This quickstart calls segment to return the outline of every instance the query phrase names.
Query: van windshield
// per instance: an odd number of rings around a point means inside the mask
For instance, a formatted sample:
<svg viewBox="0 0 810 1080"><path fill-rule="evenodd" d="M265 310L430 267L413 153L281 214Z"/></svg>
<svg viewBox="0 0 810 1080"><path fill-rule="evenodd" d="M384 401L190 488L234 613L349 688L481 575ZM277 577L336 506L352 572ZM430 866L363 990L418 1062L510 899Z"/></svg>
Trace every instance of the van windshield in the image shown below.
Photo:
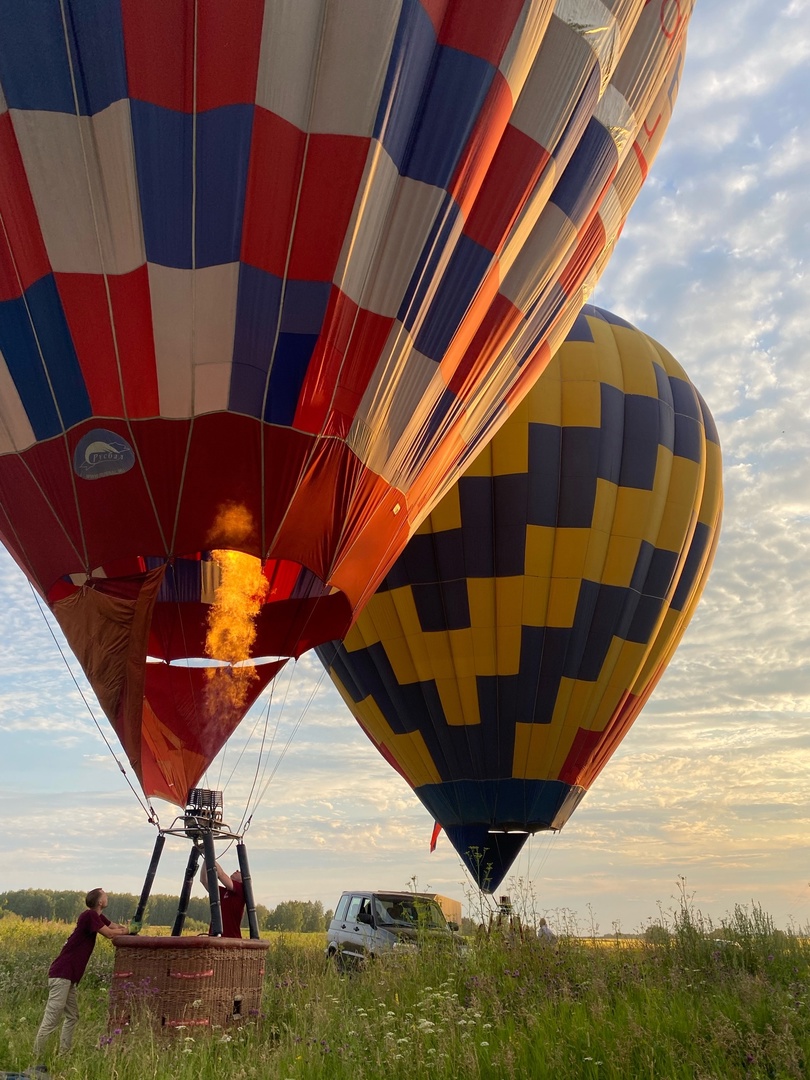
<svg viewBox="0 0 810 1080"><path fill-rule="evenodd" d="M379 894L374 897L375 914L379 925L390 925L416 927L427 929L448 929L444 915L439 906L434 900L413 895L402 896L396 895Z"/></svg>

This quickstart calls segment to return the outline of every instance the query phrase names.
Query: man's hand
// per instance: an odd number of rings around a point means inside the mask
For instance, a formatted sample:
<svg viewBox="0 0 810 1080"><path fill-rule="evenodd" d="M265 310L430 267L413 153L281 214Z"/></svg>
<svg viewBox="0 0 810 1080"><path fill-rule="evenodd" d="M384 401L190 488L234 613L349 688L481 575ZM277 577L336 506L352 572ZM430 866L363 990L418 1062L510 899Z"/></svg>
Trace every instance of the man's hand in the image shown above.
<svg viewBox="0 0 810 1080"><path fill-rule="evenodd" d="M110 923L110 925L101 927L98 932L100 934L107 939L130 933L129 932L129 928L120 924Z"/></svg>

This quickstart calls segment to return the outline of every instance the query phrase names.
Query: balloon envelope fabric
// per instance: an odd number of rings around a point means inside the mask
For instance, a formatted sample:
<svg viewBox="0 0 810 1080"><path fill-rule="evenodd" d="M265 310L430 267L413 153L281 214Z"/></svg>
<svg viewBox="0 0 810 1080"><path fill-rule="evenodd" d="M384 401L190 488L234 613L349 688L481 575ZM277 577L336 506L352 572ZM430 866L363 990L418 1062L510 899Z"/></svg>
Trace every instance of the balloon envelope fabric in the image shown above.
<svg viewBox="0 0 810 1080"><path fill-rule="evenodd" d="M404 777L449 837L482 889L495 890L530 833L562 827L608 760L654 688L691 618L707 579L718 539L722 502L721 458L716 429L707 407L678 363L652 339L609 312L587 306L538 383L417 532L347 636L317 650L346 702L377 748Z"/></svg>
<svg viewBox="0 0 810 1080"><path fill-rule="evenodd" d="M691 4L648 4L641 0L300 0L208 0L41 0L0 6L0 537L44 596L67 576L132 577L154 562L230 547L283 564L264 623L263 641L277 655L292 655L345 632L441 489L461 472L487 434L526 390L571 322L611 249L666 127L678 87Z"/></svg>

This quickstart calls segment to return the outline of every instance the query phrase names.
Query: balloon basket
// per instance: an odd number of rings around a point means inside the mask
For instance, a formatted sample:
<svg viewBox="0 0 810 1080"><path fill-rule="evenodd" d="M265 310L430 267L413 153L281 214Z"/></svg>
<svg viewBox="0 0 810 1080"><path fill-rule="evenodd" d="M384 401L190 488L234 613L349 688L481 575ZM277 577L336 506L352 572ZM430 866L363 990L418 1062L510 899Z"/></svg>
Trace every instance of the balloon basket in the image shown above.
<svg viewBox="0 0 810 1080"><path fill-rule="evenodd" d="M114 938L115 960L109 1003L109 1025L111 1029L122 1028L135 1022L144 1023L157 1032L171 1033L192 1028L204 1030L226 1027L259 1017L268 942L246 939L195 937L145 937L128 935Z"/></svg>

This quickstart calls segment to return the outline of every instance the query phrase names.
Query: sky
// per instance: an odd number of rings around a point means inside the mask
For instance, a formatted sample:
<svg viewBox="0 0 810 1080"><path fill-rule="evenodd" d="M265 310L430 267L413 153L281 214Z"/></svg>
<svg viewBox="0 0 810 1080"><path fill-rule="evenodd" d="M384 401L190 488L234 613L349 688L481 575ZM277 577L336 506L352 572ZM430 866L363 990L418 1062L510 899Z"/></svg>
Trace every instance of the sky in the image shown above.
<svg viewBox="0 0 810 1080"><path fill-rule="evenodd" d="M810 141L806 136L810 96L810 0L696 0L679 100L661 150L591 302L621 315L661 343L679 360L706 400L718 424L724 458L725 516L715 567L694 620L645 710L562 832L531 837L501 889L558 924L600 933L633 932L671 913L683 895L717 925L739 906L760 905L780 927L810 925L810 483ZM156 835L126 780L136 782L100 710L61 641L21 572L4 551L0 555L0 891L31 887L139 892ZM286 899L319 900L329 909L349 887L416 888L457 898L476 913L475 889L446 838L429 854L432 820L409 789L366 739L311 654L300 659L247 718L271 747L255 791L265 791L246 836L257 901L271 907ZM256 755L236 738L211 786L226 784L226 819L237 824L256 774ZM187 841L169 838L153 889L177 894L188 852ZM156 801L162 827L170 826L174 810ZM221 850L226 868L236 869L234 852ZM128 771L124 777L99 728Z"/></svg>

